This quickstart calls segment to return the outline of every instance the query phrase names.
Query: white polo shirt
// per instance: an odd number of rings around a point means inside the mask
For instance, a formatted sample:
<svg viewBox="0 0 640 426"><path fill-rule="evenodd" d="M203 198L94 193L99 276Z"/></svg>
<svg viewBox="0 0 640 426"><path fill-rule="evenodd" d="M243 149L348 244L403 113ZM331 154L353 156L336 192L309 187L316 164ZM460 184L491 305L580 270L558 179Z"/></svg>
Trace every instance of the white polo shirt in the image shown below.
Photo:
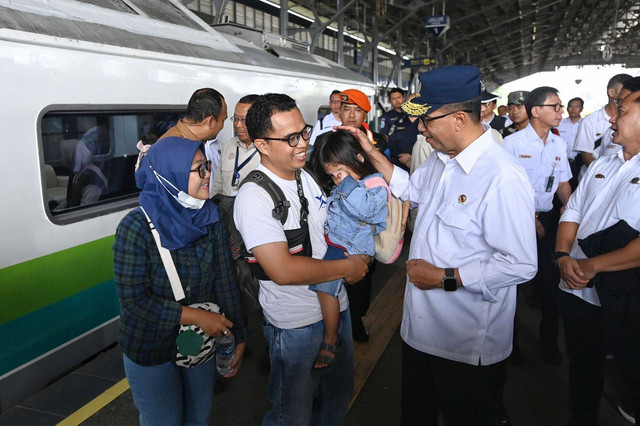
<svg viewBox="0 0 640 426"><path fill-rule="evenodd" d="M340 120L336 119L333 114L334 113L329 113L321 119L316 122L313 128L310 140L309 141L309 145L313 146L317 137L323 134L328 132L333 131L333 126L339 126L342 124Z"/></svg>
<svg viewBox="0 0 640 426"><path fill-rule="evenodd" d="M562 119L557 129L560 135L567 145L567 156L569 160L573 160L577 156L578 152L574 151L575 140L579 126L583 119L581 118L577 121L574 124L569 117L565 117L567 118Z"/></svg>
<svg viewBox="0 0 640 426"><path fill-rule="evenodd" d="M485 124L485 132L453 159L437 150L410 176L399 167L394 168L390 186L394 194L418 207L413 237L411 241L409 259L423 259L438 267L458 268L464 286L453 292L446 292L442 289L420 290L407 279L404 302L401 335L404 341L417 350L440 357L473 365L490 365L503 360L511 353L514 312L516 305L516 285L532 279L537 271L536 241L534 221L534 200L532 188L523 169L508 152L493 140L491 132Z"/></svg>
<svg viewBox="0 0 640 426"><path fill-rule="evenodd" d="M549 212L553 207L553 197L560 183L569 181L572 175L567 158L566 142L560 137L548 132L546 143L542 141L530 123L524 129L505 138L505 147L518 161L525 169L535 193L535 212ZM552 184L548 185L550 176L554 176Z"/></svg>
<svg viewBox="0 0 640 426"><path fill-rule="evenodd" d="M622 150L622 146L617 144L613 142L613 131L609 128L602 137L600 145L596 148L594 150L592 154L595 159L606 156L614 154Z"/></svg>
<svg viewBox="0 0 640 426"><path fill-rule="evenodd" d="M560 222L572 222L580 224L570 252L571 256L576 259L585 259L587 258L576 240L585 238L594 233L609 227L624 219L632 228L640 230L640 154L636 155L628 161L624 161L623 152L619 150L617 154L603 157L592 163L568 202L566 210L561 217ZM575 295L592 304L600 306L599 299L595 288L585 288L581 290L573 290L567 289L561 280L560 288Z"/></svg>
<svg viewBox="0 0 640 426"><path fill-rule="evenodd" d="M582 121L577 132L574 147L574 151L589 153L593 153L595 141L601 137L604 136L607 131L611 132L609 122L610 118L603 107L585 117Z"/></svg>

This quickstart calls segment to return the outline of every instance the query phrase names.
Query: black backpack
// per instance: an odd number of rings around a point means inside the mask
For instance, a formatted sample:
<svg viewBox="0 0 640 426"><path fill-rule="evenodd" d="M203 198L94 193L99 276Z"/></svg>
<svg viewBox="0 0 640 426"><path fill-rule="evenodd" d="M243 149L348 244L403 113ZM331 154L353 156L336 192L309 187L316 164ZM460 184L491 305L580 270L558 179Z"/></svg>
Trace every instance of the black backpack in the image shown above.
<svg viewBox="0 0 640 426"><path fill-rule="evenodd" d="M242 298L243 310L246 317L262 311L258 300L259 290L259 280L270 280L268 276L252 254L246 249L241 235L235 225L233 218L233 213L235 197L217 194L212 198L218 207L229 234L229 246L236 274L236 281ZM249 182L255 183L265 190L273 200L274 206L272 213L273 219L280 221L283 226L288 218L288 210L291 205L280 188L263 171L255 170L246 175L239 187ZM302 184L298 185L301 202L300 228L285 231L290 253L296 255L311 256L312 250L307 221L308 211L308 203L302 192ZM299 180L299 171L295 176Z"/></svg>

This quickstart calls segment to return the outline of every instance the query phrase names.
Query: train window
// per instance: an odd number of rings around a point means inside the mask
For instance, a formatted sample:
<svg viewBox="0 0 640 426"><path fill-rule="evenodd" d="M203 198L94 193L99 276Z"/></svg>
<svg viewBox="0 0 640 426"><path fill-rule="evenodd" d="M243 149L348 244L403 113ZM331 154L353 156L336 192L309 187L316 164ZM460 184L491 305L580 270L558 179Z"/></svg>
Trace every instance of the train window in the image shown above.
<svg viewBox="0 0 640 426"><path fill-rule="evenodd" d="M184 109L173 108L169 110L147 110L108 112L99 111L93 112L78 111L48 112L42 117L40 129L44 159L44 190L46 207L55 223L68 223L126 208L136 203L139 190L135 185L134 170L138 154L136 144L140 140L147 144L153 143L167 130L175 124Z"/></svg>

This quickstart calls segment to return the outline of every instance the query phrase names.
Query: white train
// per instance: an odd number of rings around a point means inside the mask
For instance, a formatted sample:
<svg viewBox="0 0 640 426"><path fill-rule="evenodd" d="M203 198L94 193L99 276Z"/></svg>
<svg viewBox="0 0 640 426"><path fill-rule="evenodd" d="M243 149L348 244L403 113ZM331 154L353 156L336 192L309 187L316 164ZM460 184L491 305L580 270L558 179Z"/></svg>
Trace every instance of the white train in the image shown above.
<svg viewBox="0 0 640 426"><path fill-rule="evenodd" d="M138 194L132 177L138 139L152 139L178 119L194 89L211 86L223 93L231 112L240 97L250 93L283 92L295 97L307 122L313 125L320 107L327 104L329 93L335 89L358 88L372 97L376 90L371 81L337 64L280 41L278 37L243 28L241 38L233 35L238 29L212 28L175 0L0 0L0 106L3 128L0 145L0 172L2 188L0 211L0 413L83 361L115 342L119 309L113 278L112 243L116 226L129 209L137 205ZM224 141L233 136L230 122L218 136ZM93 190L81 185L83 179L91 182Z"/></svg>

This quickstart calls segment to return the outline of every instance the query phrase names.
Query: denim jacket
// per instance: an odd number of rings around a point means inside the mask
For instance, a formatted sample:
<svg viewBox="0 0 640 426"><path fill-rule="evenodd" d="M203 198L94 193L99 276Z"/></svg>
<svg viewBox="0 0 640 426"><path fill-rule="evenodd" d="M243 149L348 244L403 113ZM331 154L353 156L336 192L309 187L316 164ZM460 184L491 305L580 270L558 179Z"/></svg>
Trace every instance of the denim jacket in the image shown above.
<svg viewBox="0 0 640 426"><path fill-rule="evenodd" d="M327 201L328 205L328 215L325 227L325 232L328 236L330 241L345 248L349 254L365 254L371 256L375 254L373 235L377 234L386 228L386 219L388 212L387 205L388 193L385 185L367 189L364 183L367 179L375 176L382 177L379 172L366 177L358 182L349 176L345 177L340 184L333 188ZM371 224L375 226L375 232L372 232Z"/></svg>

